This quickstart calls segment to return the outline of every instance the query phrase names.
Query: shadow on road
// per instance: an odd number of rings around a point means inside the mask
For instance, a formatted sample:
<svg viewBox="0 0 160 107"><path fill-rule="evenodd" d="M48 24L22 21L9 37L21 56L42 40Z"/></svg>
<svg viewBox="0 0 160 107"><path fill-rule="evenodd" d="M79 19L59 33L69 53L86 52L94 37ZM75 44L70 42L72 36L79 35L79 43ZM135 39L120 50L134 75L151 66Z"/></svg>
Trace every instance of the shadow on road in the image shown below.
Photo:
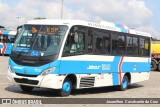
<svg viewBox="0 0 160 107"><path fill-rule="evenodd" d="M57 95L58 90L49 89L39 88L34 88L33 91L29 92L23 92L20 88L20 87L16 85L17 86L11 85L13 86L6 87L5 90L11 92L18 93L23 95L23 94L35 96L46 97L59 97L58 93ZM108 87L92 88L80 89L72 90L71 95L75 96L78 95L83 95L88 94L86 95L92 94L107 93L115 92L118 91L118 87L116 86L108 86ZM128 90L131 90L137 88L144 87L143 85L135 84L131 84L133 85L129 85Z"/></svg>

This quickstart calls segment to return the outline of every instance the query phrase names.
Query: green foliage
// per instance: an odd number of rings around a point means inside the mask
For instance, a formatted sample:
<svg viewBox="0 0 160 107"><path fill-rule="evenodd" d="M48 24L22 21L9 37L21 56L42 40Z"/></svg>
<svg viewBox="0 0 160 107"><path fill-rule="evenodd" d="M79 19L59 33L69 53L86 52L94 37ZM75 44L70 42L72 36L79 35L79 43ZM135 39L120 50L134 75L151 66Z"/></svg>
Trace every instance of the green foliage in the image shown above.
<svg viewBox="0 0 160 107"><path fill-rule="evenodd" d="M156 38L152 38L152 41L160 41L160 40Z"/></svg>
<svg viewBox="0 0 160 107"><path fill-rule="evenodd" d="M47 18L39 17L35 17L34 20L38 20L45 19Z"/></svg>

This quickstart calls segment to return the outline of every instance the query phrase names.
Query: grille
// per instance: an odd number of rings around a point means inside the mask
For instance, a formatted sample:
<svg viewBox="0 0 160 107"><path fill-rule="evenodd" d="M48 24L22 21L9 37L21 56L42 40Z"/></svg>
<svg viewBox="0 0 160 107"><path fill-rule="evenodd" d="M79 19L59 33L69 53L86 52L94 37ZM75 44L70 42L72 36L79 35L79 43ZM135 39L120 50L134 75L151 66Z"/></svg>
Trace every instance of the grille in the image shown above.
<svg viewBox="0 0 160 107"><path fill-rule="evenodd" d="M15 59L12 58L12 60L16 63L20 65L29 66L40 66L49 62L50 61L30 61L17 59L13 58Z"/></svg>
<svg viewBox="0 0 160 107"><path fill-rule="evenodd" d="M14 78L14 80L18 83L22 83L29 84L36 85L40 82L39 81L35 80L29 80L24 78L20 79L18 78Z"/></svg>
<svg viewBox="0 0 160 107"><path fill-rule="evenodd" d="M82 79L81 77L80 83L80 87L94 87L95 77L83 77Z"/></svg>
<svg viewBox="0 0 160 107"><path fill-rule="evenodd" d="M15 74L19 76L30 77L37 77L39 75L35 75L23 74L17 73Z"/></svg>

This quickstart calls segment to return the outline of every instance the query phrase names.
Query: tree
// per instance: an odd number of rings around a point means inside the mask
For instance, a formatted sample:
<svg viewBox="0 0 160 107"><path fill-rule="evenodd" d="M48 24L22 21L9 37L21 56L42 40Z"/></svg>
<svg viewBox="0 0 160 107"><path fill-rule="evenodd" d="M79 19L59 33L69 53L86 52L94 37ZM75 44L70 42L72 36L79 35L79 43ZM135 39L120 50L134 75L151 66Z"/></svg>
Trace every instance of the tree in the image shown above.
<svg viewBox="0 0 160 107"><path fill-rule="evenodd" d="M34 20L38 20L45 19L47 18L39 17L35 17Z"/></svg>
<svg viewBox="0 0 160 107"><path fill-rule="evenodd" d="M152 41L160 41L160 40L156 38L152 38Z"/></svg>

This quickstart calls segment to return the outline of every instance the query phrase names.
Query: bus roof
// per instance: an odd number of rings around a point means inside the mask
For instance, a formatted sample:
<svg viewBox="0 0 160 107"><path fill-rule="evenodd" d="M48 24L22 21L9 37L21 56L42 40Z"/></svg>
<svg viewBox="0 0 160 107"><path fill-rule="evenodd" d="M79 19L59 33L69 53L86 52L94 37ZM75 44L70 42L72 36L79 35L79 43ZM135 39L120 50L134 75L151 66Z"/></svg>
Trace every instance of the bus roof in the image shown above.
<svg viewBox="0 0 160 107"><path fill-rule="evenodd" d="M105 21L101 21L100 23L91 22L80 20L69 20L53 19L42 19L40 20L31 20L26 23L27 24L42 25L66 25L70 26L77 25L81 25L91 27L97 28L104 29L112 31L127 33L132 34L145 36L150 37L152 36L150 34L145 32L137 31L135 29L131 29L124 25L119 24L115 23L107 22Z"/></svg>
<svg viewBox="0 0 160 107"><path fill-rule="evenodd" d="M17 31L13 30L14 31L11 31L7 34L10 35L16 35Z"/></svg>
<svg viewBox="0 0 160 107"><path fill-rule="evenodd" d="M16 35L17 31L15 30L9 31L11 30L5 30L1 32L1 34L6 35Z"/></svg>

